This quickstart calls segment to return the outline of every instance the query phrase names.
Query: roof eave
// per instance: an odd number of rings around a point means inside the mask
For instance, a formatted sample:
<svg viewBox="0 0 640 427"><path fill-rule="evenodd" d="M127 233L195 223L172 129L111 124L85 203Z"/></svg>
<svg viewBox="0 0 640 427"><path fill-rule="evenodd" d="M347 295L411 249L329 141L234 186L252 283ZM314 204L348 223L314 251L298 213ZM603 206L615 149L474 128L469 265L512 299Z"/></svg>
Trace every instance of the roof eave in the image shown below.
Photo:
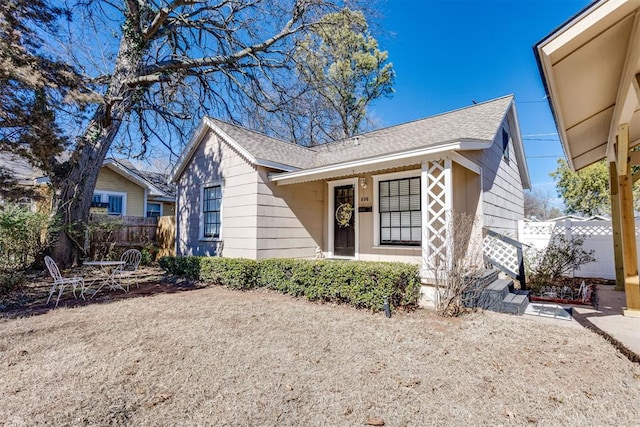
<svg viewBox="0 0 640 427"><path fill-rule="evenodd" d="M568 137L564 111L559 98L561 94L559 88L556 84L558 77L551 60L552 56L573 43L579 42L584 37L585 43L593 40L594 35L587 37L589 31L596 32L599 38L605 31L597 26L606 20L617 22L619 18L627 14L629 8L636 7L639 2L631 2L627 0L596 0L580 11L533 46L534 53L546 95L569 167L574 170L578 170L612 154L614 150L612 149L614 128L606 129L609 138L600 145L594 144L575 157L573 152L580 152L577 143L572 144ZM604 145L606 145L604 153L601 152Z"/></svg>
<svg viewBox="0 0 640 427"><path fill-rule="evenodd" d="M117 159L106 159L103 165L122 176L140 186L141 187L150 191L149 195L156 195L161 196L166 194L161 190L139 175L130 170L118 162Z"/></svg>
<svg viewBox="0 0 640 427"><path fill-rule="evenodd" d="M359 167L377 165L383 166L385 164L393 161L420 157L437 154L450 151L457 151L478 150L485 149L491 146L492 141L463 139L455 141L422 148L372 157L364 159L359 159L345 162L278 174L272 174L269 179L279 185L285 185L322 179L328 174L332 174L336 176L340 176Z"/></svg>
<svg viewBox="0 0 640 427"><path fill-rule="evenodd" d="M185 147L169 177L169 182L173 182L176 183L189 162L195 151L198 147L203 137L205 136L209 129L205 116L200 122L194 133Z"/></svg>
<svg viewBox="0 0 640 427"><path fill-rule="evenodd" d="M288 172L297 170L299 169L292 166L277 162L270 161L265 159L257 158L234 139L225 132L208 117L204 117L180 158L170 177L170 182L177 182L190 160L202 141L207 132L211 130L238 153L243 158L250 164L256 166L261 166Z"/></svg>
<svg viewBox="0 0 640 427"><path fill-rule="evenodd" d="M513 116L513 122L516 129L511 131L512 141L514 137L518 140L514 140L514 147L518 163L518 167L522 183L523 189L530 189L532 187L524 148L524 144L522 140L521 135L515 102L513 99L508 110L507 109L507 114L511 113Z"/></svg>

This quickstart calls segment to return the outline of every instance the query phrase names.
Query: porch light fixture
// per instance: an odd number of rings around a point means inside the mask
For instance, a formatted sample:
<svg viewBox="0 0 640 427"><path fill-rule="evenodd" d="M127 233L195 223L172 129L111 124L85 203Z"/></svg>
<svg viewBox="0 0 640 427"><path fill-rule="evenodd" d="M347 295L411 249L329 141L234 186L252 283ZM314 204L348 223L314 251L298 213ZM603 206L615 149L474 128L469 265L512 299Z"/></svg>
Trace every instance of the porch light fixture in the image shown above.
<svg viewBox="0 0 640 427"><path fill-rule="evenodd" d="M359 179L359 183L362 188L365 189L367 188L366 179L365 177L360 177Z"/></svg>

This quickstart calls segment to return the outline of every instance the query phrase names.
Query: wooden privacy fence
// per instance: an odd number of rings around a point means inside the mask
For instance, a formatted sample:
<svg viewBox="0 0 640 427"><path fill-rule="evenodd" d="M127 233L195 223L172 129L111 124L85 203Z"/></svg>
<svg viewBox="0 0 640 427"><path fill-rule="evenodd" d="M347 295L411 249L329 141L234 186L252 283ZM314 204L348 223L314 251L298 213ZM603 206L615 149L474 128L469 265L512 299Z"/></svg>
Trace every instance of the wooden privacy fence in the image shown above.
<svg viewBox="0 0 640 427"><path fill-rule="evenodd" d="M167 256L175 256L175 250L176 225L174 216L163 216L158 218L157 231L157 243L159 250L158 257Z"/></svg>
<svg viewBox="0 0 640 427"><path fill-rule="evenodd" d="M519 221L519 241L538 249L543 249L547 247L554 236L563 235L569 240L573 237L579 237L585 240L581 248L587 251L593 250L596 260L582 266L574 272L574 277L589 278L601 278L615 281L615 267L613 247L613 232L610 220L589 220L585 221L563 220L564 221L538 222ZM635 228L638 230L638 221ZM638 240L640 244L640 235Z"/></svg>
<svg viewBox="0 0 640 427"><path fill-rule="evenodd" d="M88 256L94 259L102 258L108 253L127 249L132 247L141 248L150 245L154 245L160 249L160 256L174 254L175 232L175 220L171 216L154 218L131 216L123 216L117 217L98 214L90 214L87 239L85 243Z"/></svg>

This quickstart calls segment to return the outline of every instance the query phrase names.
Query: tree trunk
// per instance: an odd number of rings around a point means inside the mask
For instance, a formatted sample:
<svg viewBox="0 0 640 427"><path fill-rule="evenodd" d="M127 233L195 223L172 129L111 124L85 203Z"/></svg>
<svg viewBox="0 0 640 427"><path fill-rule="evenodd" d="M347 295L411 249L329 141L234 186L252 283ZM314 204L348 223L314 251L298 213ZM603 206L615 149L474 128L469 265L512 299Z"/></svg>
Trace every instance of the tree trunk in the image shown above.
<svg viewBox="0 0 640 427"><path fill-rule="evenodd" d="M65 180L60 183L56 213L61 227L54 241L54 246L52 252L53 256L59 264L65 267L77 265L83 252L85 231L89 216L93 193L99 172L111 144L120 127L120 121L113 121L107 128L103 128L100 136L93 141L87 142L79 153L73 153L79 157L74 159L70 170Z"/></svg>
<svg viewBox="0 0 640 427"><path fill-rule="evenodd" d="M133 99L134 89L126 83L139 74L142 61L141 49L133 49L133 43L123 36L115 66L104 100L104 104L96 111L73 155L69 162L70 169L65 178L57 184L58 190L56 197L56 212L60 227L53 241L52 255L61 266L66 267L77 265L84 252L85 229L88 223L90 209L97 178L107 153L119 131L122 122L128 115L134 103Z"/></svg>

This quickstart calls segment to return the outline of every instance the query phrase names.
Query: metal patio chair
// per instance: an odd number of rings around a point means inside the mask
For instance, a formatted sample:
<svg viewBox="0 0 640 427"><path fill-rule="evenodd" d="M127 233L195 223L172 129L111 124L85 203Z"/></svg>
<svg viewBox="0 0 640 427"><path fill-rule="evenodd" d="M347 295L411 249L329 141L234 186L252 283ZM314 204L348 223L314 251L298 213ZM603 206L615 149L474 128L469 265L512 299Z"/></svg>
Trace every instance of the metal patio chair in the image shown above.
<svg viewBox="0 0 640 427"><path fill-rule="evenodd" d="M113 271L113 277L116 281L121 280L127 280L126 290L129 291L131 281L135 280L136 287L139 287L138 278L137 274L139 265L141 263L142 255L140 251L136 249L129 249L123 253L120 259L124 264Z"/></svg>
<svg viewBox="0 0 640 427"><path fill-rule="evenodd" d="M44 256L45 264L54 281L49 293L46 305L48 304L57 287L58 289L58 295L55 307L57 307L61 296L65 287L69 286L72 287L74 297L77 298L76 292L76 288L80 287L80 295L84 299L84 281L83 277L77 276L64 278L61 274L56 262L50 256Z"/></svg>

